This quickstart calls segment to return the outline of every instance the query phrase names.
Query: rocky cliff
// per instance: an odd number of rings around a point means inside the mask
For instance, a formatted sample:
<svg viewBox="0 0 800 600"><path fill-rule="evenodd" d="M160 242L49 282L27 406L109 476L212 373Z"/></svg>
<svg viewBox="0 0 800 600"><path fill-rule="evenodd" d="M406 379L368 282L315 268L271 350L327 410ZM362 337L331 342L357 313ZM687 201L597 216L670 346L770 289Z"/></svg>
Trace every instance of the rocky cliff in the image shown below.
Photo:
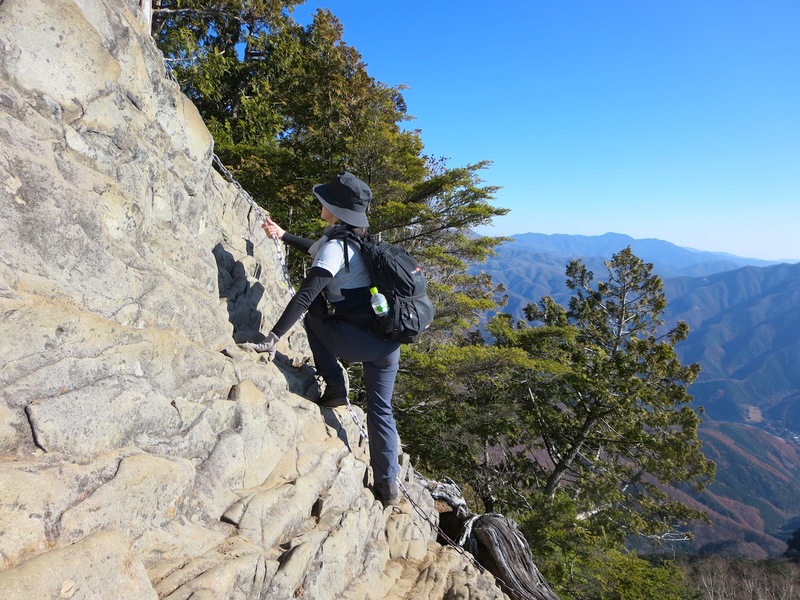
<svg viewBox="0 0 800 600"><path fill-rule="evenodd" d="M405 498L397 508L384 510L370 491L367 449L346 409L320 409L311 400L316 390L304 334L299 327L286 337L274 364L237 348L233 336L274 322L289 297L275 243L265 238L247 198L212 168L213 142L195 108L168 78L135 0L0 0L0 457L0 597L9 600L39 598L212 598L504 598L492 577L477 570L460 552L437 544L435 530ZM424 514L436 518L432 499L404 459L405 486Z"/></svg>

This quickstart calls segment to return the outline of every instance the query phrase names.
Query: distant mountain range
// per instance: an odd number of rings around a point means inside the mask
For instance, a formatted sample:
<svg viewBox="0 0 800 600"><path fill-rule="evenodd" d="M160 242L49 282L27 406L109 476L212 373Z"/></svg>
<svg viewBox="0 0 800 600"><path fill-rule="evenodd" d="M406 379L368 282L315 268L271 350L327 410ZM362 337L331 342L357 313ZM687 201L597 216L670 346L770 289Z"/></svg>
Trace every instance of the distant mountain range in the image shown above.
<svg viewBox="0 0 800 600"><path fill-rule="evenodd" d="M748 266L763 267L782 264L778 262L738 257L730 254L709 252L683 248L668 242L655 239L635 239L627 235L612 233L596 236L526 233L513 236L514 241L500 246L498 255L489 258L485 264L476 268L491 274L495 283L504 285L509 295L509 302L506 311L522 318L522 309L525 305L549 294L559 301L570 297L565 282L565 268L571 258L580 258L599 278L607 273L604 264L612 255L629 246L636 256L654 265L654 271L664 279L681 276L700 277L733 270Z"/></svg>
<svg viewBox="0 0 800 600"><path fill-rule="evenodd" d="M563 234L550 235L534 233L526 233L512 236L515 241L512 245L560 257L600 257L607 259L629 245L635 255L654 265L656 271L663 277L680 275L695 276L707 275L746 266L768 266L779 262L744 258L725 253L708 252L680 247L668 242L656 239L636 239L623 234L609 233L598 236L569 235Z"/></svg>
<svg viewBox="0 0 800 600"><path fill-rule="evenodd" d="M547 295L566 305L571 294L564 282L566 264L573 258L581 258L599 281L608 275L603 262L627 246L640 258L654 265L654 270L664 281L668 305L664 315L668 325L682 319L690 325L690 337L676 348L684 363L699 362L703 371L690 391L705 413L701 433L707 455L718 463L717 480L706 493L690 500L709 512L714 526L698 528L692 551L707 551L762 558L779 554L789 533L800 526L800 405L800 264L779 263L683 248L662 240L640 240L614 233L597 236L548 235L529 233L513 236L515 242L500 246L499 254L475 269L489 273L496 284L503 284L510 299L505 311L522 320L522 307Z"/></svg>

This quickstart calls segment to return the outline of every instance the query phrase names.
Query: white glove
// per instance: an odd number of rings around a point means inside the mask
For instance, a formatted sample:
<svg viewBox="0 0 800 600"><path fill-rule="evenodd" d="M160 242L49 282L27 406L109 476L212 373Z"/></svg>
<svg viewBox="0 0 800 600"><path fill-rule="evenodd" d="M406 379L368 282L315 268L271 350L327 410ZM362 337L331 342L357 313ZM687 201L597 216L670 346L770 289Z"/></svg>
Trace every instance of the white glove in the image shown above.
<svg viewBox="0 0 800 600"><path fill-rule="evenodd" d="M270 332L264 341L257 343L244 343L240 345L243 347L261 353L266 353L268 361L273 361L275 357L277 344L280 338L271 331Z"/></svg>

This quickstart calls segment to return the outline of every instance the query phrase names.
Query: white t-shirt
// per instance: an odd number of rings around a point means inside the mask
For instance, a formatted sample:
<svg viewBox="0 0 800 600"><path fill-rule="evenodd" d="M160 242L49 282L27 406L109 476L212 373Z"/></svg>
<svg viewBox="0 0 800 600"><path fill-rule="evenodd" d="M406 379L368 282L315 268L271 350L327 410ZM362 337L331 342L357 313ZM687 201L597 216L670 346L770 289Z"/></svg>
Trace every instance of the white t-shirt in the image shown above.
<svg viewBox="0 0 800 600"><path fill-rule="evenodd" d="M326 287L326 292L329 302L334 303L344 300L343 290L370 287L371 283L368 269L358 248L352 243L347 243L348 251L349 271L345 270L344 251L344 240L339 239L327 241L316 254L312 263L312 267L320 267L331 273L333 278Z"/></svg>

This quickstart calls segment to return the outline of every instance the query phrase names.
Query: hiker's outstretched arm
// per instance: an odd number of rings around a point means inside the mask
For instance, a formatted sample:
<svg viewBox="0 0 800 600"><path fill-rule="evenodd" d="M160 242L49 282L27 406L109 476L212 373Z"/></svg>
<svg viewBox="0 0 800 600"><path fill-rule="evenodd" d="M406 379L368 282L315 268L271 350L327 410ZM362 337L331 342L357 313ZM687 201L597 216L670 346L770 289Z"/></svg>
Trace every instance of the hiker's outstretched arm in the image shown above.
<svg viewBox="0 0 800 600"><path fill-rule="evenodd" d="M312 267L297 292L288 303L283 313L271 330L280 339L302 316L308 309L311 304L333 277L331 273L322 267Z"/></svg>
<svg viewBox="0 0 800 600"><path fill-rule="evenodd" d="M265 220L262 227L268 236L272 238L276 238L283 241L287 244L307 254L309 249L313 245L313 241L305 238L288 233L268 216L265 216Z"/></svg>
<svg viewBox="0 0 800 600"><path fill-rule="evenodd" d="M287 232L284 232L282 239L285 243L303 252L308 253L311 246L313 245L314 241L309 239L294 235Z"/></svg>

